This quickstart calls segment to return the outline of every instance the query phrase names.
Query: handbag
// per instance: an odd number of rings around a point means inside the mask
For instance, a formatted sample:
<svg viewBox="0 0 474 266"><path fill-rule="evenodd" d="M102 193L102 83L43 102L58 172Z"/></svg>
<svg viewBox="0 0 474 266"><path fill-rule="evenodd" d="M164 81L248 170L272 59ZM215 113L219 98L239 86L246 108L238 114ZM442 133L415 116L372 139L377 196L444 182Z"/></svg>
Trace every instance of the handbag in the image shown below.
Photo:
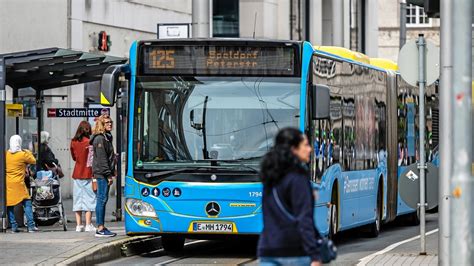
<svg viewBox="0 0 474 266"><path fill-rule="evenodd" d="M97 192L98 187L97 186L97 179L93 178L92 181L92 188L93 192Z"/></svg>
<svg viewBox="0 0 474 266"><path fill-rule="evenodd" d="M328 263L336 259L337 255L337 249L332 240L330 240L324 237L321 237L321 238L317 240L318 245L319 243L322 262L323 263ZM280 199L277 191L275 187L274 186L272 192L274 200L277 204L278 207L281 211L289 220L293 222L297 219L285 208Z"/></svg>
<svg viewBox="0 0 474 266"><path fill-rule="evenodd" d="M50 166L46 165L46 168L51 171L60 178L63 178L64 176L64 174L60 165L58 165L53 162L53 167L48 167Z"/></svg>
<svg viewBox="0 0 474 266"><path fill-rule="evenodd" d="M87 161L86 162L86 167L92 167L93 163L93 145L89 145L87 149L88 149Z"/></svg>

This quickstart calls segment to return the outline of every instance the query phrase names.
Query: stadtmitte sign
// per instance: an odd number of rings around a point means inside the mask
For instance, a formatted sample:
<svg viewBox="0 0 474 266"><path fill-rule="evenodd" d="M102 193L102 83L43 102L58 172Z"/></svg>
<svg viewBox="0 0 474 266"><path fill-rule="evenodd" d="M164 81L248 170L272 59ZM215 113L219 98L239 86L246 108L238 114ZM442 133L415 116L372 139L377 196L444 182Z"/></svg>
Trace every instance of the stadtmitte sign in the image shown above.
<svg viewBox="0 0 474 266"><path fill-rule="evenodd" d="M103 114L110 114L110 109L108 108L48 108L47 111L47 117L58 118L82 117L98 117L102 115Z"/></svg>

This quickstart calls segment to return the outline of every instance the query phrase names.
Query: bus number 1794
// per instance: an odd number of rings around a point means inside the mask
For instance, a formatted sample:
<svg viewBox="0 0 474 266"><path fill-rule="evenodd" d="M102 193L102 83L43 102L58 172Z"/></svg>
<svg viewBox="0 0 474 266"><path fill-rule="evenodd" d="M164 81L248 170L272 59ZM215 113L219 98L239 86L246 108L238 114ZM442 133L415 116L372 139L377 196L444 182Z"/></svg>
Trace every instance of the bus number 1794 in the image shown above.
<svg viewBox="0 0 474 266"><path fill-rule="evenodd" d="M249 197L262 197L262 192L249 192Z"/></svg>

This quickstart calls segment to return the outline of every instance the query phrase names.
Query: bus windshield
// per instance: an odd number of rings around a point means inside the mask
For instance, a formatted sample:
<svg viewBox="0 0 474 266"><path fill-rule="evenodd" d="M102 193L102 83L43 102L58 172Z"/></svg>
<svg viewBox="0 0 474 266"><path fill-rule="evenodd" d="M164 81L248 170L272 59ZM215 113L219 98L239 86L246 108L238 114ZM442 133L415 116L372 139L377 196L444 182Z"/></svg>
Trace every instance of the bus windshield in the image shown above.
<svg viewBox="0 0 474 266"><path fill-rule="evenodd" d="M273 144L273 139L278 130L284 127L298 126L300 94L299 85L300 79L293 77L216 77L151 76L147 77L138 77L136 85L137 97L135 112L134 166L143 169L162 169L172 166L179 166L193 164L207 160L231 161L242 160L251 162L265 154Z"/></svg>

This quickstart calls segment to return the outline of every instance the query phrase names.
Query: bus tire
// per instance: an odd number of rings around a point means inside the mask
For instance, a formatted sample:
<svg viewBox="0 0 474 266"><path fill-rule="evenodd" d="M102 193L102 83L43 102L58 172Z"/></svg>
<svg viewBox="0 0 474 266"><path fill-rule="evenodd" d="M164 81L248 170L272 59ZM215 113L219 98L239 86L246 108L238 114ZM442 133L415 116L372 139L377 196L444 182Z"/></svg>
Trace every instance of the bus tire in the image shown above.
<svg viewBox="0 0 474 266"><path fill-rule="evenodd" d="M184 249L185 238L181 236L175 235L163 235L161 238L163 249L168 252L178 252Z"/></svg>
<svg viewBox="0 0 474 266"><path fill-rule="evenodd" d="M328 237L333 240L336 240L337 235L338 219L338 213L337 194L337 184L333 189L331 198L330 213L330 217L329 232Z"/></svg>
<svg viewBox="0 0 474 266"><path fill-rule="evenodd" d="M420 224L419 213L419 208L418 210L408 215L408 221L410 225L417 226Z"/></svg>
<svg viewBox="0 0 474 266"><path fill-rule="evenodd" d="M379 233L380 233L381 221L381 213L382 207L381 209L382 200L382 196L380 186L379 184L379 188L377 193L376 212L375 222L370 225L369 232L369 237L374 237L372 238L378 237Z"/></svg>

